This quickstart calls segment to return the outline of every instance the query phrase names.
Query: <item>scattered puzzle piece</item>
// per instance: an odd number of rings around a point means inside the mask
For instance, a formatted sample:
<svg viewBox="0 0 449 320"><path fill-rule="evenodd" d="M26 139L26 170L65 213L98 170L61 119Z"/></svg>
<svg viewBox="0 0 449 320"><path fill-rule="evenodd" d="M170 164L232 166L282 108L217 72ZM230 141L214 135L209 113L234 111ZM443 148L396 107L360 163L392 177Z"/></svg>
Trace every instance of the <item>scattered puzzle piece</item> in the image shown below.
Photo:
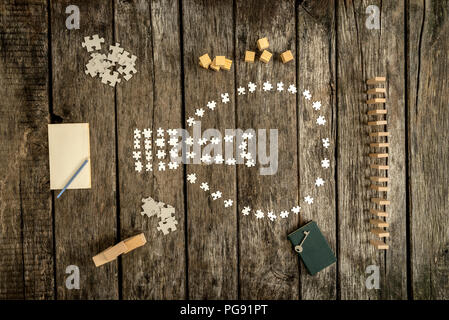
<svg viewBox="0 0 449 320"><path fill-rule="evenodd" d="M82 42L82 47L87 49L88 52L91 52L95 50L100 50L101 48L101 43L104 43L104 38L99 38L98 34L96 34L91 37L84 37L84 42Z"/></svg>
<svg viewBox="0 0 449 320"><path fill-rule="evenodd" d="M117 84L115 83L120 83L121 81L122 80L118 78L119 73L115 71L110 71L109 69L109 72L106 72L101 75L101 82L105 84L108 84L113 87Z"/></svg>
<svg viewBox="0 0 449 320"><path fill-rule="evenodd" d="M143 204L142 206L143 212L142 210L141 215L146 215L149 217L156 215L156 216L160 215L161 208L164 206L164 203L155 201L155 200L150 197L142 199Z"/></svg>
<svg viewBox="0 0 449 320"><path fill-rule="evenodd" d="M159 222L159 227L158 225L157 230L162 232L165 235L169 234L169 233L177 230L175 226L179 223L175 220L175 217L171 217L167 219Z"/></svg>

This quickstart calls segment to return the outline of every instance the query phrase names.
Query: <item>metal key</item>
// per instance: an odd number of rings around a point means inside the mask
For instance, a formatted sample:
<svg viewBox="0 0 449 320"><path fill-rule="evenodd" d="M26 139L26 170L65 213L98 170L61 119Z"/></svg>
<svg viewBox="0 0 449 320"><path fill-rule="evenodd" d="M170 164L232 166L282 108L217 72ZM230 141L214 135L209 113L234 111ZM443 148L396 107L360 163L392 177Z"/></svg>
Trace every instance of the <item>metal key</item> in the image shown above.
<svg viewBox="0 0 449 320"><path fill-rule="evenodd" d="M299 253L301 253L303 250L302 246L304 242L308 236L310 232L311 231L304 231L305 237L304 237L299 245L295 246L295 251Z"/></svg>

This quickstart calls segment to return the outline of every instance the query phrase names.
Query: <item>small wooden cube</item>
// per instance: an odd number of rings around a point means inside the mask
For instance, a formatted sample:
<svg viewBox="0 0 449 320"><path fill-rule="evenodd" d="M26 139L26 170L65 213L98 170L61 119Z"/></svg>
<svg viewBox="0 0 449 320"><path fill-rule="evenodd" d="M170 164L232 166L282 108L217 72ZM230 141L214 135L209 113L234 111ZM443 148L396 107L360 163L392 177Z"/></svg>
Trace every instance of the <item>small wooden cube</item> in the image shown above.
<svg viewBox="0 0 449 320"><path fill-rule="evenodd" d="M217 72L220 70L220 67L216 65L216 58L214 58L214 59L211 63L209 67L211 67L209 68Z"/></svg>
<svg viewBox="0 0 449 320"><path fill-rule="evenodd" d="M225 60L226 60L225 56L216 56L214 60L215 60L215 65L220 67L224 67L225 65Z"/></svg>
<svg viewBox="0 0 449 320"><path fill-rule="evenodd" d="M270 60L272 56L272 55L269 51L265 50L264 50L261 55L259 59L261 59L259 60L265 63L268 63Z"/></svg>
<svg viewBox="0 0 449 320"><path fill-rule="evenodd" d="M205 54L200 57L199 56L200 66L206 69L208 69L212 61L211 60L208 54L207 53Z"/></svg>
<svg viewBox="0 0 449 320"><path fill-rule="evenodd" d="M227 70L229 71L231 68L232 64L232 60L228 59L225 59L225 64L222 68L222 69Z"/></svg>
<svg viewBox="0 0 449 320"><path fill-rule="evenodd" d="M281 59L284 64L288 62L293 60L293 56L291 51L290 50L283 52L281 55Z"/></svg>
<svg viewBox="0 0 449 320"><path fill-rule="evenodd" d="M245 62L249 62L253 63L255 59L255 52L253 51L246 51L245 54Z"/></svg>
<svg viewBox="0 0 449 320"><path fill-rule="evenodd" d="M262 38L258 40L257 41L257 46L260 51L267 49L269 47L269 43L267 38L265 37L263 38Z"/></svg>

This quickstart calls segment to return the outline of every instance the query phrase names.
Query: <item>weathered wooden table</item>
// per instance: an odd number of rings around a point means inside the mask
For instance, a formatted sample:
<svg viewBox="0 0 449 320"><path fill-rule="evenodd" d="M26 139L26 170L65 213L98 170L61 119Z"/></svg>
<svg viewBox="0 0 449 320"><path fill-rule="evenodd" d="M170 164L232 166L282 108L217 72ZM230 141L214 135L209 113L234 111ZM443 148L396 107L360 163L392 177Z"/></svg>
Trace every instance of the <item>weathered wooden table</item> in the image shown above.
<svg viewBox="0 0 449 320"><path fill-rule="evenodd" d="M1 141L0 220L0 298L37 299L352 299L449 299L449 107L449 4L445 1L224 1L0 1L0 6L0 137ZM220 92L232 92L230 103L203 118L202 128L279 128L279 169L275 176L262 176L243 166L205 166L194 168L215 185L234 192L235 206L224 209L222 202L211 201L197 186L186 183L186 175L193 170L194 164L169 172L136 173L131 155L134 128L182 128L186 118ZM376 251L369 243L369 185L366 90L365 80L376 75L386 75L390 165L389 251ZM91 130L92 190L67 190L59 200L49 189L47 123L89 122ZM83 73L89 54L80 46L85 35L103 35L106 45L117 42L137 56L137 74L128 82L124 81L113 88ZM314 276L309 276L285 236L310 219L317 222L336 254L338 263ZM290 207L299 202L313 186L321 158L326 155L317 141L326 135L330 137L331 170L315 204L304 208L300 215L274 223L242 216L242 204L251 203L254 208ZM263 95L259 90L252 99L235 94L237 87L250 81L262 82L268 80L297 84L299 90L309 88L323 104L322 113L328 121L324 129L316 130L313 110L306 106L300 91L295 95ZM140 215L141 198L150 196L175 206L179 230L165 237L155 229L155 221ZM103 267L95 268L91 257L110 245L144 230L148 244ZM268 36L274 57L269 64L243 62L244 51L254 49L257 38ZM198 67L198 57L204 53L229 56L234 61L231 71L215 73ZM81 11L80 30L67 30L65 8L70 4L78 5ZM380 290L365 288L365 269L372 264L380 267ZM379 31L365 27L367 5L377 5L381 10ZM68 265L78 265L80 272L80 289L67 290L65 282ZM280 62L279 53L291 48L296 60L285 65Z"/></svg>

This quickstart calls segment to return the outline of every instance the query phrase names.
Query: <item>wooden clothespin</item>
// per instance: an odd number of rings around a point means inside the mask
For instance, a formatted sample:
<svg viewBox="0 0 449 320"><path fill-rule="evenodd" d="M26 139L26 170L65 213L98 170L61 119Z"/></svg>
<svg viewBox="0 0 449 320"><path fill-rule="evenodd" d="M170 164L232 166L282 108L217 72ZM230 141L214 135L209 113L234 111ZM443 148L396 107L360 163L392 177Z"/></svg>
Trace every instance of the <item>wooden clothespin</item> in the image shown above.
<svg viewBox="0 0 449 320"><path fill-rule="evenodd" d="M96 267L97 267L115 260L119 256L122 254L125 254L139 247L144 245L146 243L146 239L144 233L141 233L137 235L126 239L113 246L112 246L105 250L101 252L92 258L94 262Z"/></svg>

